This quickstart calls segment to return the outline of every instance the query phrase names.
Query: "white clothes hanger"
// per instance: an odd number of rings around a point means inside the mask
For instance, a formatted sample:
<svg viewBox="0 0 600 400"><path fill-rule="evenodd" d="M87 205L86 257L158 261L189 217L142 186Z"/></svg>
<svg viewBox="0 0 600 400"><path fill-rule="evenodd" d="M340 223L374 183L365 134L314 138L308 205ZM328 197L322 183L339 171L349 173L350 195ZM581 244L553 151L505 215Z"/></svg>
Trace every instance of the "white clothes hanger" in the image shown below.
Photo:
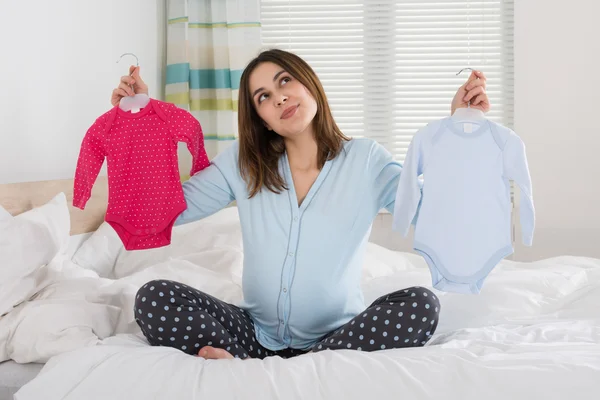
<svg viewBox="0 0 600 400"><path fill-rule="evenodd" d="M469 133L473 131L473 124L480 125L485 119L485 115L481 110L470 107L470 101L469 101L466 108L457 108L451 117L452 122L458 124L463 124L463 130L465 133ZM458 75L464 71L469 70L473 71L473 68L463 68L455 75Z"/></svg>
<svg viewBox="0 0 600 400"><path fill-rule="evenodd" d="M132 113L136 113L143 108L149 103L150 99L147 94L136 94L132 96L126 96L121 99L119 103L119 108L124 111L131 111ZM126 55L130 55L136 58L136 67L139 66L139 62L138 58L135 54L131 53L123 53L120 57L117 63Z"/></svg>

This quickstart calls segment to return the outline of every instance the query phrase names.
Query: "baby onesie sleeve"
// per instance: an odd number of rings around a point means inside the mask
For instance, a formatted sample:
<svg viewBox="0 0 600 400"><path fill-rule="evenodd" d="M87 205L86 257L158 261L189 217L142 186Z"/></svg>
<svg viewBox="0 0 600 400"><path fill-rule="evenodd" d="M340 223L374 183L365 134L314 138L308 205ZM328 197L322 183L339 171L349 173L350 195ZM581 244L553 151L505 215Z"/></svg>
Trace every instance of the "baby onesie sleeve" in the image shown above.
<svg viewBox="0 0 600 400"><path fill-rule="evenodd" d="M192 156L192 164L190 176L192 176L203 169L208 167L209 163L204 144L204 139L201 124L192 114L185 110L173 105L169 120L169 125L175 141L180 142L185 142L189 151Z"/></svg>
<svg viewBox="0 0 600 400"><path fill-rule="evenodd" d="M182 185L184 196L187 207L178 217L174 225L180 225L195 221L209 216L224 208L236 199L234 189L236 182L240 181L237 165L237 142L217 155L209 165L194 175Z"/></svg>
<svg viewBox="0 0 600 400"><path fill-rule="evenodd" d="M105 144L105 123L104 116L97 119L94 123L88 130L83 138L77 163L75 174L74 183L73 206L84 210L86 204L90 197L92 188L106 157Z"/></svg>
<svg viewBox="0 0 600 400"><path fill-rule="evenodd" d="M418 131L414 136L409 146L405 159L402 172L397 187L392 227L395 230L401 232L402 236L407 236L410 228L411 222L416 220L417 213L421 202L421 184L418 177L422 175L424 167L424 158L422 146L422 135Z"/></svg>
<svg viewBox="0 0 600 400"><path fill-rule="evenodd" d="M520 202L519 206L520 212L520 221L522 236L522 241L525 246L532 246L533 235L535 224L535 212L532 194L532 185L526 155L526 149L522 140L516 134L511 133L508 138L504 147L503 154L504 177L513 181L519 186L520 192Z"/></svg>

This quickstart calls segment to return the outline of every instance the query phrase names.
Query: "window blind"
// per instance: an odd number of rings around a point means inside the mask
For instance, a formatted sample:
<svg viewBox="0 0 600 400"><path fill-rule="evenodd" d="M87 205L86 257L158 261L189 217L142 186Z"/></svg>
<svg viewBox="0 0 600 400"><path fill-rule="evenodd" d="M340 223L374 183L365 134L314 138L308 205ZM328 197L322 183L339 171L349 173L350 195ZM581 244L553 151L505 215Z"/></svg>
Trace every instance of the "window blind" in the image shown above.
<svg viewBox="0 0 600 400"><path fill-rule="evenodd" d="M398 161L403 161L409 144L415 132L431 120L446 117L450 112L450 104L455 92L468 78L470 71L455 75L462 68L469 67L482 70L488 79L487 92L493 107L486 117L509 127L513 125L513 0L498 1L392 0L365 1L347 0L261 0L262 39L264 48L276 47L296 53L310 64L321 79L336 121L346 135L354 137L371 137L385 146Z"/></svg>

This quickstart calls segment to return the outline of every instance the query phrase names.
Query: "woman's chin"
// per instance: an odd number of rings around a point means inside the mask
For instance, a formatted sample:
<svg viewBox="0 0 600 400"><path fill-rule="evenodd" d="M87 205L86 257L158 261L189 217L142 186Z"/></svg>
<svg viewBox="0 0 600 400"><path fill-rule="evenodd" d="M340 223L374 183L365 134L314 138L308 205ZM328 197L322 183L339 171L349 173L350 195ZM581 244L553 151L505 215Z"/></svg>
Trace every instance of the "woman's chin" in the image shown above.
<svg viewBox="0 0 600 400"><path fill-rule="evenodd" d="M311 135L311 131L312 130L308 129L308 124L307 126L303 126L298 128L299 129L286 129L283 133L277 133L285 139L297 139L301 138L305 136L309 136Z"/></svg>

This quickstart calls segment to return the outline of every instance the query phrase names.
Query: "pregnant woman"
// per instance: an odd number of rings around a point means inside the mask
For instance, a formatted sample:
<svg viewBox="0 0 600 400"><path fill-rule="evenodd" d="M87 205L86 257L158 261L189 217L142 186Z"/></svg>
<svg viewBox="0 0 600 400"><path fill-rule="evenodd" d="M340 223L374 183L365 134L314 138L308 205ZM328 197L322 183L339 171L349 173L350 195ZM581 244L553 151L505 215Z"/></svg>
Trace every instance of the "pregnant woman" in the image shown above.
<svg viewBox="0 0 600 400"><path fill-rule="evenodd" d="M135 319L150 344L174 347L205 358L262 358L276 355L285 358L311 352L341 349L368 351L424 345L432 336L438 323L440 310L439 300L432 291L422 287L399 288L366 306L360 286L361 270L371 224L382 207L393 213L395 196L402 167L383 146L370 139L351 139L343 134L334 121L322 86L316 74L306 62L294 54L276 49L262 52L246 66L240 81L238 120L239 139L212 160L211 165L190 178L183 186L187 208L176 220L177 225L199 220L220 210L235 200L239 211L244 247L243 302L237 307L182 283L159 279L144 284L135 296ZM465 84L459 88L451 104L451 111L468 105L486 112L490 109L485 89L485 75L475 70ZM116 106L122 97L149 91L134 67L131 76L122 77L118 88L113 90L112 104Z"/></svg>

